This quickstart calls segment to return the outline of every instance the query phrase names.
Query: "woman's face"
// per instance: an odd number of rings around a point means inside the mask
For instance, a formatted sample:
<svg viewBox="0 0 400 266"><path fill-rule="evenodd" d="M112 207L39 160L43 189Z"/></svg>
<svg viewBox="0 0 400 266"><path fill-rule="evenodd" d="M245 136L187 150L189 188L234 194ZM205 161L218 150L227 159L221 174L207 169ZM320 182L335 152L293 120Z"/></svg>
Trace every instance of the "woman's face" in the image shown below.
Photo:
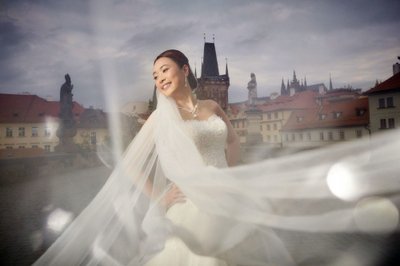
<svg viewBox="0 0 400 266"><path fill-rule="evenodd" d="M160 92L167 96L171 96L174 93L184 88L185 82L185 78L186 76L185 71L187 67L180 68L173 60L167 57L161 57L154 63L153 70L153 77L155 81L155 85Z"/></svg>

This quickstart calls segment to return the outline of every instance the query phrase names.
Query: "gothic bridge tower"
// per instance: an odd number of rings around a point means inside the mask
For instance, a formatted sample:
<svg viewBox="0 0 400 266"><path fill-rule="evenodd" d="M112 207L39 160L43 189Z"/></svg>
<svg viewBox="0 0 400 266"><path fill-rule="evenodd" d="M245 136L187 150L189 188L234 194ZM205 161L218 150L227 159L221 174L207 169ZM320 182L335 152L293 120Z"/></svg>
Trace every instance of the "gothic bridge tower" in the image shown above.
<svg viewBox="0 0 400 266"><path fill-rule="evenodd" d="M228 72L228 66L226 62L226 68L224 76L219 74L219 70L215 46L214 42L210 43L205 41L204 46L204 50L203 59L200 78L198 78L198 86L196 90L196 95L198 99L211 99L215 101L220 105L222 109L226 111L228 106L228 90L230 83ZM196 76L197 79L197 73Z"/></svg>

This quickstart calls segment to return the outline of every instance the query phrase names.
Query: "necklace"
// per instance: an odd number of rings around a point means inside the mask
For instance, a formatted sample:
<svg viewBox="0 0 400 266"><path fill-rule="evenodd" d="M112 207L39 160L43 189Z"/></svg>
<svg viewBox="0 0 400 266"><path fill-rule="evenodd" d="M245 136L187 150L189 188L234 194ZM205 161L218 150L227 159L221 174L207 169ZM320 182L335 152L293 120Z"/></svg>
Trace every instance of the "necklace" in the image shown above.
<svg viewBox="0 0 400 266"><path fill-rule="evenodd" d="M198 117L197 116L198 105L198 101L193 108L192 110L191 110L187 108L178 106L178 109L181 109L190 113L191 113L194 118Z"/></svg>

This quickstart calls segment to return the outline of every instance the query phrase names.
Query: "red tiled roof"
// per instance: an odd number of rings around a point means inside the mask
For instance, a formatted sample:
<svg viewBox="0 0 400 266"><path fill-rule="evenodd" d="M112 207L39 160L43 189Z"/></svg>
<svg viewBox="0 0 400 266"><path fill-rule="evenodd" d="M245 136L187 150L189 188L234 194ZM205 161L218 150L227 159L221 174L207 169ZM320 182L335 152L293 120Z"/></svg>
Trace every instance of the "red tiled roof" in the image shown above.
<svg viewBox="0 0 400 266"><path fill-rule="evenodd" d="M5 94L0 94L0 123L35 123L44 122L46 117L51 117L58 118L60 107L59 102L53 101L48 101L36 95ZM74 115L79 116L84 110L83 106L76 102L73 102L73 111Z"/></svg>
<svg viewBox="0 0 400 266"><path fill-rule="evenodd" d="M352 99L346 101L324 102L321 107L298 110L293 111L287 122L283 127L282 130L297 130L302 129L336 127L359 126L366 125L369 123L368 100L367 96L362 98ZM335 117L334 113L340 113L340 117ZM325 115L325 119L320 119L320 115ZM357 111L362 110L362 115Z"/></svg>
<svg viewBox="0 0 400 266"><path fill-rule="evenodd" d="M373 88L372 88L364 93L366 94L370 94L377 93L394 90L399 90L400 92L400 73L397 73L388 79L379 84Z"/></svg>
<svg viewBox="0 0 400 266"><path fill-rule="evenodd" d="M87 108L89 109L84 109L84 111L80 114L78 124L77 122L77 127L79 128L83 128L87 129L92 128L92 129L97 128L108 128L108 123L107 114L103 111L100 109Z"/></svg>
<svg viewBox="0 0 400 266"><path fill-rule="evenodd" d="M273 100L265 104L257 107L265 112L270 111L275 111L287 109L288 110L299 109L312 108L316 106L316 100L315 98L318 94L318 92L313 91L309 90L311 91L306 91L297 93L292 96L280 96Z"/></svg>

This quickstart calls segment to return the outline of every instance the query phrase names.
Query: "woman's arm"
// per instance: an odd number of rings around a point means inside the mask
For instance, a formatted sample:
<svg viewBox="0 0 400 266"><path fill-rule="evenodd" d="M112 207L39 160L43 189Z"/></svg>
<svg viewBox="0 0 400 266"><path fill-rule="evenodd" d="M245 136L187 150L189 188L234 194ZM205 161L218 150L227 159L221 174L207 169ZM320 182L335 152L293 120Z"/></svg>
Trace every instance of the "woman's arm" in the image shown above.
<svg viewBox="0 0 400 266"><path fill-rule="evenodd" d="M228 130L227 141L226 155L228 166L233 166L237 165L240 159L240 142L239 138L234 129L230 121L225 113L219 105L219 104L214 101L212 101L215 109L215 113L222 118L226 125Z"/></svg>

